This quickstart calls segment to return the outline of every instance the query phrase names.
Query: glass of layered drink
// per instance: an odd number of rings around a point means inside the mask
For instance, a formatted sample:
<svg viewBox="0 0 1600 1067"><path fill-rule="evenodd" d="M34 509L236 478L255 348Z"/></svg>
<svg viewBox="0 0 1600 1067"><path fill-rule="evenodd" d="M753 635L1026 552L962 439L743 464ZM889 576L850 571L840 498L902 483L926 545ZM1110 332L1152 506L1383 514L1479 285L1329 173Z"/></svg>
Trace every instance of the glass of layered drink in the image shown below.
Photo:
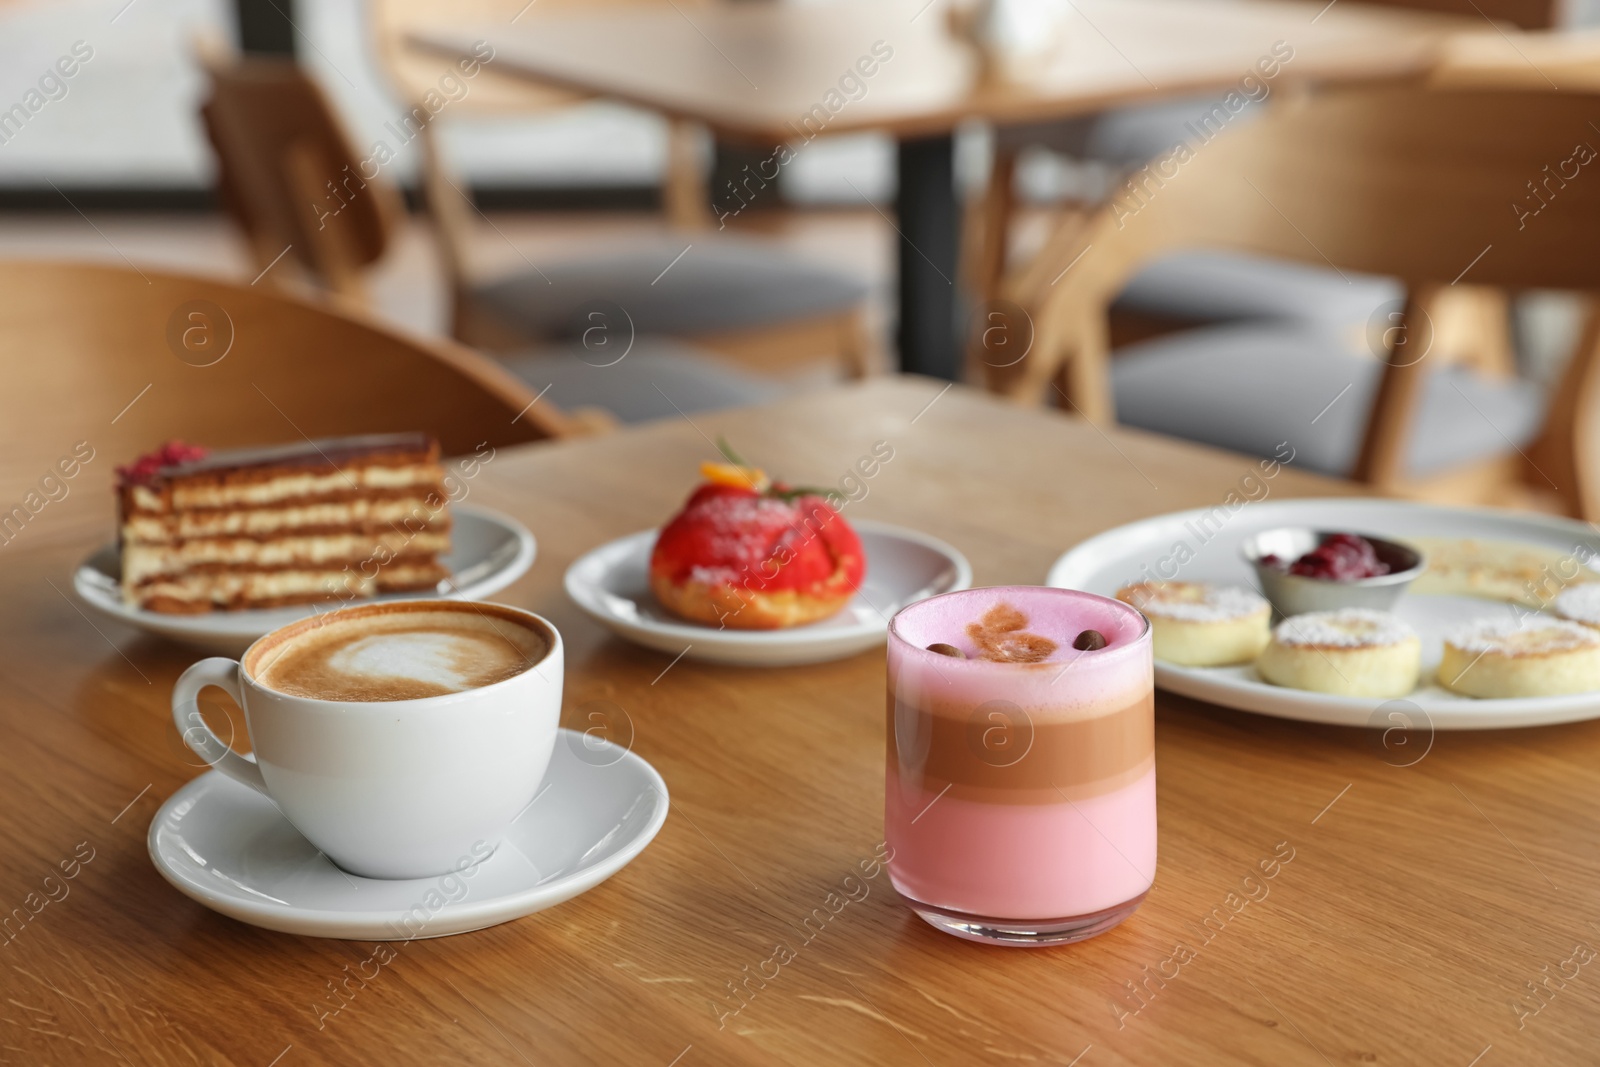
<svg viewBox="0 0 1600 1067"><path fill-rule="evenodd" d="M1081 940L1111 928L1137 909L1152 884L1157 855L1153 720L1153 663L1149 623L1138 611L1117 601L1085 592L1039 587L990 587L950 593L916 603L896 614L889 633L885 831L892 883L918 914L937 928L968 939L1011 945L1047 945Z"/></svg>

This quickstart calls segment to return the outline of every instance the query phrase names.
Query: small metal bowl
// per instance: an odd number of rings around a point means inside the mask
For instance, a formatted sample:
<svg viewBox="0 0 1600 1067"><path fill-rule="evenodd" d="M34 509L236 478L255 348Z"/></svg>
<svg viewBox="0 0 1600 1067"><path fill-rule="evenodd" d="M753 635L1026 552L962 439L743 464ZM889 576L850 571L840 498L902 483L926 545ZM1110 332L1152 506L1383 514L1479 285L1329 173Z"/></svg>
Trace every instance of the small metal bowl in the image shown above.
<svg viewBox="0 0 1600 1067"><path fill-rule="evenodd" d="M1331 531L1287 526L1261 532L1245 539L1240 546L1241 555L1254 567L1262 591L1278 617L1349 608L1389 610L1426 566L1426 557L1413 547L1355 531ZM1389 574L1350 581L1340 581L1293 575L1263 563L1262 558L1272 554L1290 564L1337 532L1356 533L1371 543L1379 560L1390 565Z"/></svg>

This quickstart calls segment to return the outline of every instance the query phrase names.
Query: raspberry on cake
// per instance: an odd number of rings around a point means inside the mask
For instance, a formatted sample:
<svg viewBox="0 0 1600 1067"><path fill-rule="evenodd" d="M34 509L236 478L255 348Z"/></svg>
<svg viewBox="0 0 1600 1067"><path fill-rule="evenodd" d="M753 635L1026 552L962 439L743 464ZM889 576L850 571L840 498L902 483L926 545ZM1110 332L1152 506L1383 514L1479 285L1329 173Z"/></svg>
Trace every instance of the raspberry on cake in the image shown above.
<svg viewBox="0 0 1600 1067"><path fill-rule="evenodd" d="M762 471L737 463L701 465L706 482L696 489L682 511L661 529L650 559L650 585L657 598L670 613L690 621L738 629L777 629L807 624L835 614L851 600L865 575L865 555L856 533L822 495L770 482Z"/></svg>
<svg viewBox="0 0 1600 1067"><path fill-rule="evenodd" d="M449 550L450 521L437 441L418 433L332 439L280 447L214 453L176 441L117 470L123 599L128 604L152 611L181 614L260 608L369 596L382 592L433 590L448 573L438 557Z"/></svg>

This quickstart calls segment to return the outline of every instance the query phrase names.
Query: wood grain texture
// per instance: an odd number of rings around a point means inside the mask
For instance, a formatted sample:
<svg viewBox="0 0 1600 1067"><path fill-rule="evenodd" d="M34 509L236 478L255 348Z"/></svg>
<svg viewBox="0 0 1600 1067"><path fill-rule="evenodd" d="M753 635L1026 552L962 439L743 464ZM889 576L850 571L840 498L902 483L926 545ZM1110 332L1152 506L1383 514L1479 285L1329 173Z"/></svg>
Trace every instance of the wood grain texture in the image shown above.
<svg viewBox="0 0 1600 1067"><path fill-rule="evenodd" d="M827 106L825 133L880 128L901 137L941 134L969 118L1019 124L1099 111L1115 105L1232 87L1281 39L1295 48L1296 58L1283 72L1281 83L1359 81L1414 75L1427 71L1443 42L1458 32L1493 33L1485 20L1346 3L1331 6L1318 18L1320 4L1266 0L1219 0L1199 5L1181 0L1084 0L1074 4L1068 42L1054 68L1025 84L978 80L975 56L949 35L941 7L916 0L887 0L881 3L842 5L736 3L680 11L654 6L545 16L537 25L489 21L416 31L407 39L451 56L483 39L496 48L495 68L541 82L620 99L679 117L701 120L722 136L768 144L810 140L801 122L814 106ZM839 81L862 57L881 59L858 98L846 102ZM872 48L877 41L893 53L888 59Z"/></svg>
<svg viewBox="0 0 1600 1067"><path fill-rule="evenodd" d="M334 1016L313 1007L376 946L270 934L209 913L162 882L145 855L145 830L159 803L196 773L170 722L168 690L196 653L85 619L61 594L73 564L110 530L109 494L86 485L28 539L0 550L0 591L9 607L0 653L0 906L17 907L84 841L95 858L0 951L0 1059L19 1064L397 1065L402 1064L1039 1064L1466 1064L1492 1043L1482 1065L1592 1063L1600 990L1590 969L1551 993L1519 1032L1510 1001L1600 934L1596 762L1600 724L1416 739L1387 753L1370 732L1280 722L1159 695L1157 715L1161 857L1153 892L1129 923L1082 946L1029 952L975 946L936 932L909 913L880 873L807 944L797 928L882 842L884 654L808 668L745 670L671 661L609 637L563 597L561 572L582 550L658 522L680 504L718 432L776 471L822 484L836 480L880 439L896 451L848 514L902 523L947 539L970 556L979 583L1037 582L1062 549L1121 521L1226 499L1253 461L1029 409L923 379L880 379L751 411L708 414L555 445L502 449L474 482L470 499L518 515L540 539L540 561L501 599L548 614L568 640L567 725L588 700L615 700L631 718L634 748L666 776L674 805L660 837L629 867L593 891L547 912L483 932L407 945ZM728 988L759 970L781 941L798 953L738 1010ZM1348 489L1286 470L1267 483L1272 498ZM1140 1009L1127 987L1161 968ZM1175 943L1198 953L1172 976ZM1258 864L1293 852L1268 880ZM1194 929L1220 908L1210 940Z"/></svg>

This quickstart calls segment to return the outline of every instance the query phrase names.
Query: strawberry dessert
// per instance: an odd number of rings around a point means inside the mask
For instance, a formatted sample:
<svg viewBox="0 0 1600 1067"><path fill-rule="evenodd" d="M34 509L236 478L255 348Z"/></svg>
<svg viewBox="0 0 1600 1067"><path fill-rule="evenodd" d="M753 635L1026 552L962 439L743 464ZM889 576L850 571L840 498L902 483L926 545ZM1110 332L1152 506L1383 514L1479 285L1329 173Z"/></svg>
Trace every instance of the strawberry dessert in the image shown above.
<svg viewBox="0 0 1600 1067"><path fill-rule="evenodd" d="M650 584L655 596L670 613L690 621L727 628L761 630L793 627L817 621L839 612L857 592L866 570L861 540L820 491L789 487L740 462L702 464L704 480L678 514L660 532L650 560Z"/></svg>

